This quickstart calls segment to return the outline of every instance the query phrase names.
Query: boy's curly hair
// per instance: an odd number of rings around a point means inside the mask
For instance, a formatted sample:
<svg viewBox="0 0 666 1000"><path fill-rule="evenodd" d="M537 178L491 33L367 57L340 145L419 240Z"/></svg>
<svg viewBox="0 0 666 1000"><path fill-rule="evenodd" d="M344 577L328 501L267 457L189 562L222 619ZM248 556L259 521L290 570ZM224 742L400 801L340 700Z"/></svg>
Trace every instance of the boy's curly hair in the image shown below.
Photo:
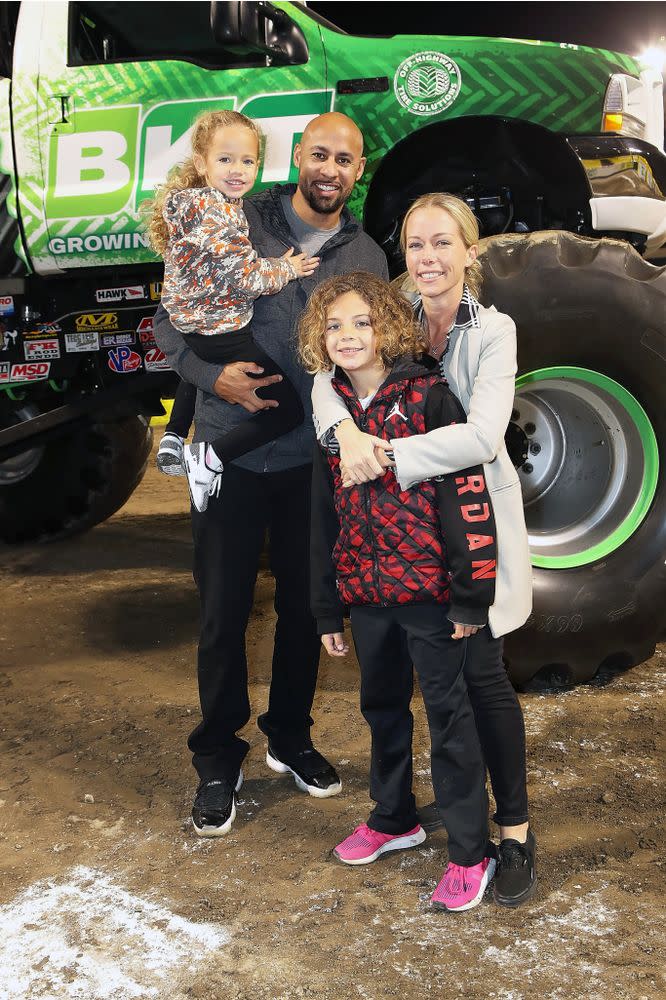
<svg viewBox="0 0 666 1000"><path fill-rule="evenodd" d="M377 348L380 359L386 368L390 368L395 360L404 355L420 355L427 351L428 342L425 334L415 319L412 309L405 299L384 280L370 273L361 271L329 278L317 286L299 320L299 353L305 369L312 375L320 371L330 371L333 366L326 350L326 332L327 314L332 304L343 295L354 291L366 303L377 340Z"/></svg>
<svg viewBox="0 0 666 1000"><path fill-rule="evenodd" d="M153 199L142 203L141 212L147 216L147 230L151 245L157 254L163 255L169 240L168 230L163 214L165 200L171 192L191 188L202 188L207 186L207 181L199 172L195 166L192 155L187 160L170 171L164 184L157 188ZM222 127L243 127L254 133L257 139L258 155L261 149L262 132L254 121L239 112L228 110L203 112L196 118L191 137L191 145L192 153L205 157L215 132Z"/></svg>

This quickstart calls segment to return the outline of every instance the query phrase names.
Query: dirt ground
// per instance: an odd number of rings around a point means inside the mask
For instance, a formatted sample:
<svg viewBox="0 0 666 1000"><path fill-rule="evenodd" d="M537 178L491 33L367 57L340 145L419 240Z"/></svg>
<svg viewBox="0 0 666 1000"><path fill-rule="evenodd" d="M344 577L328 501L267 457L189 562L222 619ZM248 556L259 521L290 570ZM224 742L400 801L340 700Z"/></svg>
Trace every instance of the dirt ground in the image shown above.
<svg viewBox="0 0 666 1000"><path fill-rule="evenodd" d="M194 660L198 610L191 576L189 522L184 483L159 477L152 469L120 514L83 537L45 547L0 551L2 615L2 756L0 764L0 999L47 998L205 1000L438 998L582 1000L665 997L664 759L666 646L641 667L568 691L548 690L521 695L527 723L532 820L539 842L539 891L534 901L517 911L500 910L489 899L468 914L431 912L428 899L445 865L444 833L436 829L422 846L362 868L346 868L332 860L330 848L368 815L368 734L357 708L357 663L323 660L315 710L315 741L342 772L343 793L329 800L312 800L266 767L264 739L252 721L246 731L251 748L235 826L227 837L214 841L196 838L188 815L196 780L184 742L198 715ZM273 619L271 577L261 570L249 639L252 702L256 714L266 703ZM416 698L416 794L420 803L430 802L427 735L422 707Z"/></svg>

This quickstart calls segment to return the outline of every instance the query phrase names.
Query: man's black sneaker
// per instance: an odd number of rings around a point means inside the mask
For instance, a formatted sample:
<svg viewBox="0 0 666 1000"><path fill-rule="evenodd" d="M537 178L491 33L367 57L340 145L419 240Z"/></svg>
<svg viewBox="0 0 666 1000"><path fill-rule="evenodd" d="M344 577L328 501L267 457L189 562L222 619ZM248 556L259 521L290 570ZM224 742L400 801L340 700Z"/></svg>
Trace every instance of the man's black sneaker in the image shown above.
<svg viewBox="0 0 666 1000"><path fill-rule="evenodd" d="M230 830L236 815L235 800L235 793L240 789L243 782L243 773L240 769L237 781L235 785L227 779L209 779L201 781L195 795L192 811L192 818L195 831L200 837L216 837L225 835Z"/></svg>
<svg viewBox="0 0 666 1000"><path fill-rule="evenodd" d="M312 796L317 797L328 797L338 794L342 789L341 781L337 773L330 763L317 751L313 748L307 748L298 752L278 755L269 742L266 761L270 768L280 773L291 773L298 787Z"/></svg>
<svg viewBox="0 0 666 1000"><path fill-rule="evenodd" d="M499 863L494 883L494 899L498 904L509 907L517 907L530 898L534 893L537 883L535 867L536 840L532 831L528 830L526 843L522 844L513 839L502 840L499 846Z"/></svg>

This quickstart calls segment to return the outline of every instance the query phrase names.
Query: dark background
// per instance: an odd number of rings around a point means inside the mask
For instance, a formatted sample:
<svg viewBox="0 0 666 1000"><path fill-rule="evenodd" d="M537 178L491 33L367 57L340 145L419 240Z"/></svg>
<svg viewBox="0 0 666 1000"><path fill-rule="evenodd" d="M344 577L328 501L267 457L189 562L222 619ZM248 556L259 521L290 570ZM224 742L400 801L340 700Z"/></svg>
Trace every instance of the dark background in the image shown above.
<svg viewBox="0 0 666 1000"><path fill-rule="evenodd" d="M310 8L350 33L378 35L380 25L382 35L407 34L471 35L520 38L572 43L610 49L636 55L649 46L657 44L666 33L666 3L662 2L568 2L506 3L502 2L466 3L426 2L385 3L380 0L357 2L308 3Z"/></svg>

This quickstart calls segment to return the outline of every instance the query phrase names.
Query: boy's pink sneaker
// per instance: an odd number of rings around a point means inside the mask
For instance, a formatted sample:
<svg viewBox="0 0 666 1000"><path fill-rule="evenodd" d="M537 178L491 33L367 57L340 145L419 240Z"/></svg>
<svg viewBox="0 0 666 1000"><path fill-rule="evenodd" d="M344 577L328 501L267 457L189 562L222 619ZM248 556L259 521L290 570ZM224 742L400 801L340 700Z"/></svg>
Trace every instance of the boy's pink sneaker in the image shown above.
<svg viewBox="0 0 666 1000"><path fill-rule="evenodd" d="M494 858L485 857L478 865L466 867L449 862L443 876L431 898L431 902L435 908L451 911L462 911L470 909L478 905L483 897L486 888L495 873L496 862Z"/></svg>
<svg viewBox="0 0 666 1000"><path fill-rule="evenodd" d="M352 834L334 848L333 852L336 858L345 864L358 865L370 863L386 852L413 847L422 843L426 838L426 832L419 824L405 834L396 835L386 834L373 830L364 823L356 828Z"/></svg>

